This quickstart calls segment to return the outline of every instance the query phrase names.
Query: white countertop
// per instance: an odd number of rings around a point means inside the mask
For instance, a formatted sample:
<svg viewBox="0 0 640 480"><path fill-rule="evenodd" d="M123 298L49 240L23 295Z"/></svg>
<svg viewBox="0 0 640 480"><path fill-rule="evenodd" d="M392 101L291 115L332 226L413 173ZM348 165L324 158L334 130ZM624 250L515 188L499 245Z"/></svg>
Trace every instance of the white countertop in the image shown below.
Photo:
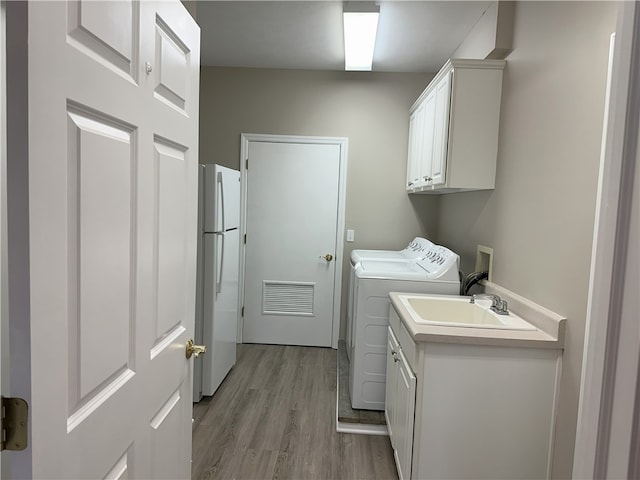
<svg viewBox="0 0 640 480"><path fill-rule="evenodd" d="M391 302L407 331L415 342L429 342L516 347L562 349L564 345L564 332L566 319L494 284L487 283L486 292L496 293L509 302L509 309L534 326L537 330L506 330L491 328L475 328L419 324L413 321L410 314L399 298L402 293L390 292ZM433 295L410 294L414 296L423 296L428 297Z"/></svg>

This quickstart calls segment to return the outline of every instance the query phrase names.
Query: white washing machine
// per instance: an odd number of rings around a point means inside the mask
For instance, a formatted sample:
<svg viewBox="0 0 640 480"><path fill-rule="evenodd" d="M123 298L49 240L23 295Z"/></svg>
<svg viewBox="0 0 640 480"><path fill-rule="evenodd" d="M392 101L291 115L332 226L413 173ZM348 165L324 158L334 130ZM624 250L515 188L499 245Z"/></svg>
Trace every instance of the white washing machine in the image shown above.
<svg viewBox="0 0 640 480"><path fill-rule="evenodd" d="M443 246L433 245L427 249L425 257L412 261L362 260L353 270L354 277L350 294L350 301L353 305L349 351L350 363L349 381L352 407L356 409L384 410L386 375L386 349L388 318L390 301L388 294L393 291L400 292L458 295L460 286L459 275L459 256Z"/></svg>
<svg viewBox="0 0 640 480"><path fill-rule="evenodd" d="M414 261L425 256L428 252L429 248L435 245L430 241L421 237L416 237L404 249L399 251L379 250L367 250L357 249L352 251L350 255L351 270L349 292L353 292L355 277L355 269L363 260L392 261ZM353 320L353 297L350 293L348 299L347 314L346 337L347 355L351 360Z"/></svg>

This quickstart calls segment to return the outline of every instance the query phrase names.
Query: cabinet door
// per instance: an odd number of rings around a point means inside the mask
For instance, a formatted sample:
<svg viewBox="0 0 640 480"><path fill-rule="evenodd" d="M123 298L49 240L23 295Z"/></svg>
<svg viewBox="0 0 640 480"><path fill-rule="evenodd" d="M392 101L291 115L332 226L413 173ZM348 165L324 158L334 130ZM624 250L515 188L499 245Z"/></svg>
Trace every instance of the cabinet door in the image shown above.
<svg viewBox="0 0 640 480"><path fill-rule="evenodd" d="M434 90L428 95L424 101L424 109L422 129L422 137L423 141L420 164L419 179L423 185L431 185L432 179L432 167L434 159L434 132L436 108L437 104L436 99L436 91Z"/></svg>
<svg viewBox="0 0 640 480"><path fill-rule="evenodd" d="M449 122L450 98L451 72L438 83L433 93L435 99L433 137L433 148L430 178L431 176L433 185L440 185L445 183Z"/></svg>
<svg viewBox="0 0 640 480"><path fill-rule="evenodd" d="M399 361L397 365L396 409L394 413L394 436L396 437L395 448L397 457L396 461L400 480L407 480L411 478L412 451L413 443L414 417L415 408L416 377L409 365L401 348L398 354Z"/></svg>
<svg viewBox="0 0 640 480"><path fill-rule="evenodd" d="M399 346L392 329L388 326L387 358L386 367L385 408L385 417L387 424L391 444L395 449L395 427L396 397L398 370L397 363Z"/></svg>
<svg viewBox="0 0 640 480"><path fill-rule="evenodd" d="M420 104L410 115L409 124L409 137L408 152L407 175L407 189L411 190L419 186L421 164L423 141L424 109L424 104Z"/></svg>

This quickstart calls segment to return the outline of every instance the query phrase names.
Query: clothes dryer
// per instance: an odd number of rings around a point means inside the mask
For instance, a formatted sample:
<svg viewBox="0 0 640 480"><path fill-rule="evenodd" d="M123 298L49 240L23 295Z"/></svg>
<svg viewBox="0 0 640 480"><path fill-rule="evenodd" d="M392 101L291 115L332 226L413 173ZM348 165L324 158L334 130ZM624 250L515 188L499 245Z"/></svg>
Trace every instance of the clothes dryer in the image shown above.
<svg viewBox="0 0 640 480"><path fill-rule="evenodd" d="M431 245L423 258L413 261L362 260L354 269L354 281L350 296L353 307L351 328L350 363L349 381L352 407L356 409L384 410L384 405L386 378L386 353L387 331L390 301L389 292L421 293L458 295L460 284L458 269L459 265L459 256L445 247L437 245Z"/></svg>

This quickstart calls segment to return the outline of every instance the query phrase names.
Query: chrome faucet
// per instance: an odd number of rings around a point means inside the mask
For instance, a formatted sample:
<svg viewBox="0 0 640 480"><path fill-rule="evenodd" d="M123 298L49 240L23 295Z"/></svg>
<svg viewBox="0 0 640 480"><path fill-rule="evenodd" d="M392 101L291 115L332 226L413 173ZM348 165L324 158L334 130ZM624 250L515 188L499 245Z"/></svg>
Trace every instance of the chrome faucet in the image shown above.
<svg viewBox="0 0 640 480"><path fill-rule="evenodd" d="M509 313L507 309L508 305L506 301L500 298L498 295L481 293L482 294L475 294L470 298L470 303L475 304L476 299L481 298L488 298L492 300L491 310L500 315L508 315Z"/></svg>

